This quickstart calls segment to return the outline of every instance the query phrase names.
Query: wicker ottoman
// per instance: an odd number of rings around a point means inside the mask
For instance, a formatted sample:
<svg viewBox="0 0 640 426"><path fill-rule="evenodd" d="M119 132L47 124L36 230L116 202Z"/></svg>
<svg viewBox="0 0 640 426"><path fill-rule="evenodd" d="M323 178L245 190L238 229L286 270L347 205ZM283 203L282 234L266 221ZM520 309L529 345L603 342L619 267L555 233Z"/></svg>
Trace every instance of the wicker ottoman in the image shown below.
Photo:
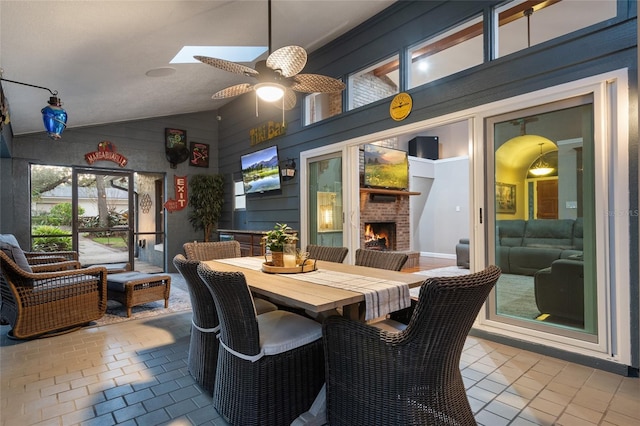
<svg viewBox="0 0 640 426"><path fill-rule="evenodd" d="M130 317L132 307L154 301L164 299L164 307L167 308L169 300L171 277L167 275L151 274L136 272L124 272L107 276L108 299L117 301L127 307L127 317Z"/></svg>

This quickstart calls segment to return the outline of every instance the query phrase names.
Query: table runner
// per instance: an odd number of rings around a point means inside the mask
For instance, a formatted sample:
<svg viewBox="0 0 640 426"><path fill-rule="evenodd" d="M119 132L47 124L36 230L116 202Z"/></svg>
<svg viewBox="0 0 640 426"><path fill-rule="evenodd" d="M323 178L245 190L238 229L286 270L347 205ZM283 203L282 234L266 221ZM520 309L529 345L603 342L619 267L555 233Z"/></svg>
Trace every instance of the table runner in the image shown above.
<svg viewBox="0 0 640 426"><path fill-rule="evenodd" d="M365 320L383 317L392 312L407 308L411 305L409 286L405 283L355 274L326 270L318 270L310 272L295 274L286 274L287 278L343 289L363 294L365 298ZM242 257L240 258L216 259L216 261L248 269L261 271L263 260L255 257Z"/></svg>

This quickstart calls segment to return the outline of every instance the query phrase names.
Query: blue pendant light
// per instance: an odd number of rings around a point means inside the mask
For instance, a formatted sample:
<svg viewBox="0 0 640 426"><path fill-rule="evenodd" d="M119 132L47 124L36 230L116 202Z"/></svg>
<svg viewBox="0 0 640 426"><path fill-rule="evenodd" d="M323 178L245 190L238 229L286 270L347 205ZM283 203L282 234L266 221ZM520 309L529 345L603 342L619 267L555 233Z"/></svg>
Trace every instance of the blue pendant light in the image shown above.
<svg viewBox="0 0 640 426"><path fill-rule="evenodd" d="M41 110L45 129L49 137L54 140L59 140L63 131L66 127L67 119L67 112L62 108L62 104L57 91L53 91L45 87L2 78L2 71L0 68L0 80L36 88L43 89L49 91L52 96L49 98L48 105Z"/></svg>
<svg viewBox="0 0 640 426"><path fill-rule="evenodd" d="M62 133L66 127L67 117L66 111L61 107L62 103L57 96L51 96L47 105L41 110L44 126L50 138L54 140L60 139Z"/></svg>

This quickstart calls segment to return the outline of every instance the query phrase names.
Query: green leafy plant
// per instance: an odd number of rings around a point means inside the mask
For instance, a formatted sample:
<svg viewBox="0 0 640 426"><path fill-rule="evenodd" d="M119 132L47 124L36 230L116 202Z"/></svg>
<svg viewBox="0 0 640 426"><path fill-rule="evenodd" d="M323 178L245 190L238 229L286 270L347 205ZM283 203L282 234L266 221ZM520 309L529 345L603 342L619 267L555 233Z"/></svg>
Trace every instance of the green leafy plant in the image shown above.
<svg viewBox="0 0 640 426"><path fill-rule="evenodd" d="M51 252L54 251L67 251L72 249L72 240L69 233L55 226L44 225L40 225L33 228L32 233L34 235L42 235L42 237L34 237L33 240L32 247L33 251Z"/></svg>
<svg viewBox="0 0 640 426"><path fill-rule="evenodd" d="M284 244L290 243L294 243L298 240L297 235L287 224L276 223L274 229L266 232L263 238L266 248L270 249L272 252L276 252L283 251L284 247Z"/></svg>
<svg viewBox="0 0 640 426"><path fill-rule="evenodd" d="M221 215L224 201L223 179L222 175L196 175L192 176L189 182L189 206L192 208L188 215L188 219L195 230L204 230L204 242L210 241L211 233L216 229L218 221Z"/></svg>

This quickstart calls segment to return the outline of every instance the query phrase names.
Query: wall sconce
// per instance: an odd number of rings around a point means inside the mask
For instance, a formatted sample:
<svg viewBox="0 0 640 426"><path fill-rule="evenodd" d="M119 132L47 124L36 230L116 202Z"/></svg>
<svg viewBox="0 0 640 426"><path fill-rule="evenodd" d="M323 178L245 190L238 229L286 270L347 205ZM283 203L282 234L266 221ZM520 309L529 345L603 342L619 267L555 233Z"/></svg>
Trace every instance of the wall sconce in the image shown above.
<svg viewBox="0 0 640 426"><path fill-rule="evenodd" d="M281 175L283 180L290 180L294 178L295 177L296 169L296 164L294 160L289 158L281 169Z"/></svg>
<svg viewBox="0 0 640 426"><path fill-rule="evenodd" d="M334 192L317 192L317 212L318 230L333 230L338 223L336 221L336 216L335 218L337 194Z"/></svg>
<svg viewBox="0 0 640 426"><path fill-rule="evenodd" d="M333 206L329 204L330 205L324 205L320 206L319 229L333 229Z"/></svg>
<svg viewBox="0 0 640 426"><path fill-rule="evenodd" d="M2 78L2 72L0 69L0 80L45 90L49 91L52 96L49 98L48 105L41 110L44 126L49 137L54 140L60 139L62 133L66 127L67 117L66 111L62 108L62 104L57 91L53 91L45 87L30 84Z"/></svg>

